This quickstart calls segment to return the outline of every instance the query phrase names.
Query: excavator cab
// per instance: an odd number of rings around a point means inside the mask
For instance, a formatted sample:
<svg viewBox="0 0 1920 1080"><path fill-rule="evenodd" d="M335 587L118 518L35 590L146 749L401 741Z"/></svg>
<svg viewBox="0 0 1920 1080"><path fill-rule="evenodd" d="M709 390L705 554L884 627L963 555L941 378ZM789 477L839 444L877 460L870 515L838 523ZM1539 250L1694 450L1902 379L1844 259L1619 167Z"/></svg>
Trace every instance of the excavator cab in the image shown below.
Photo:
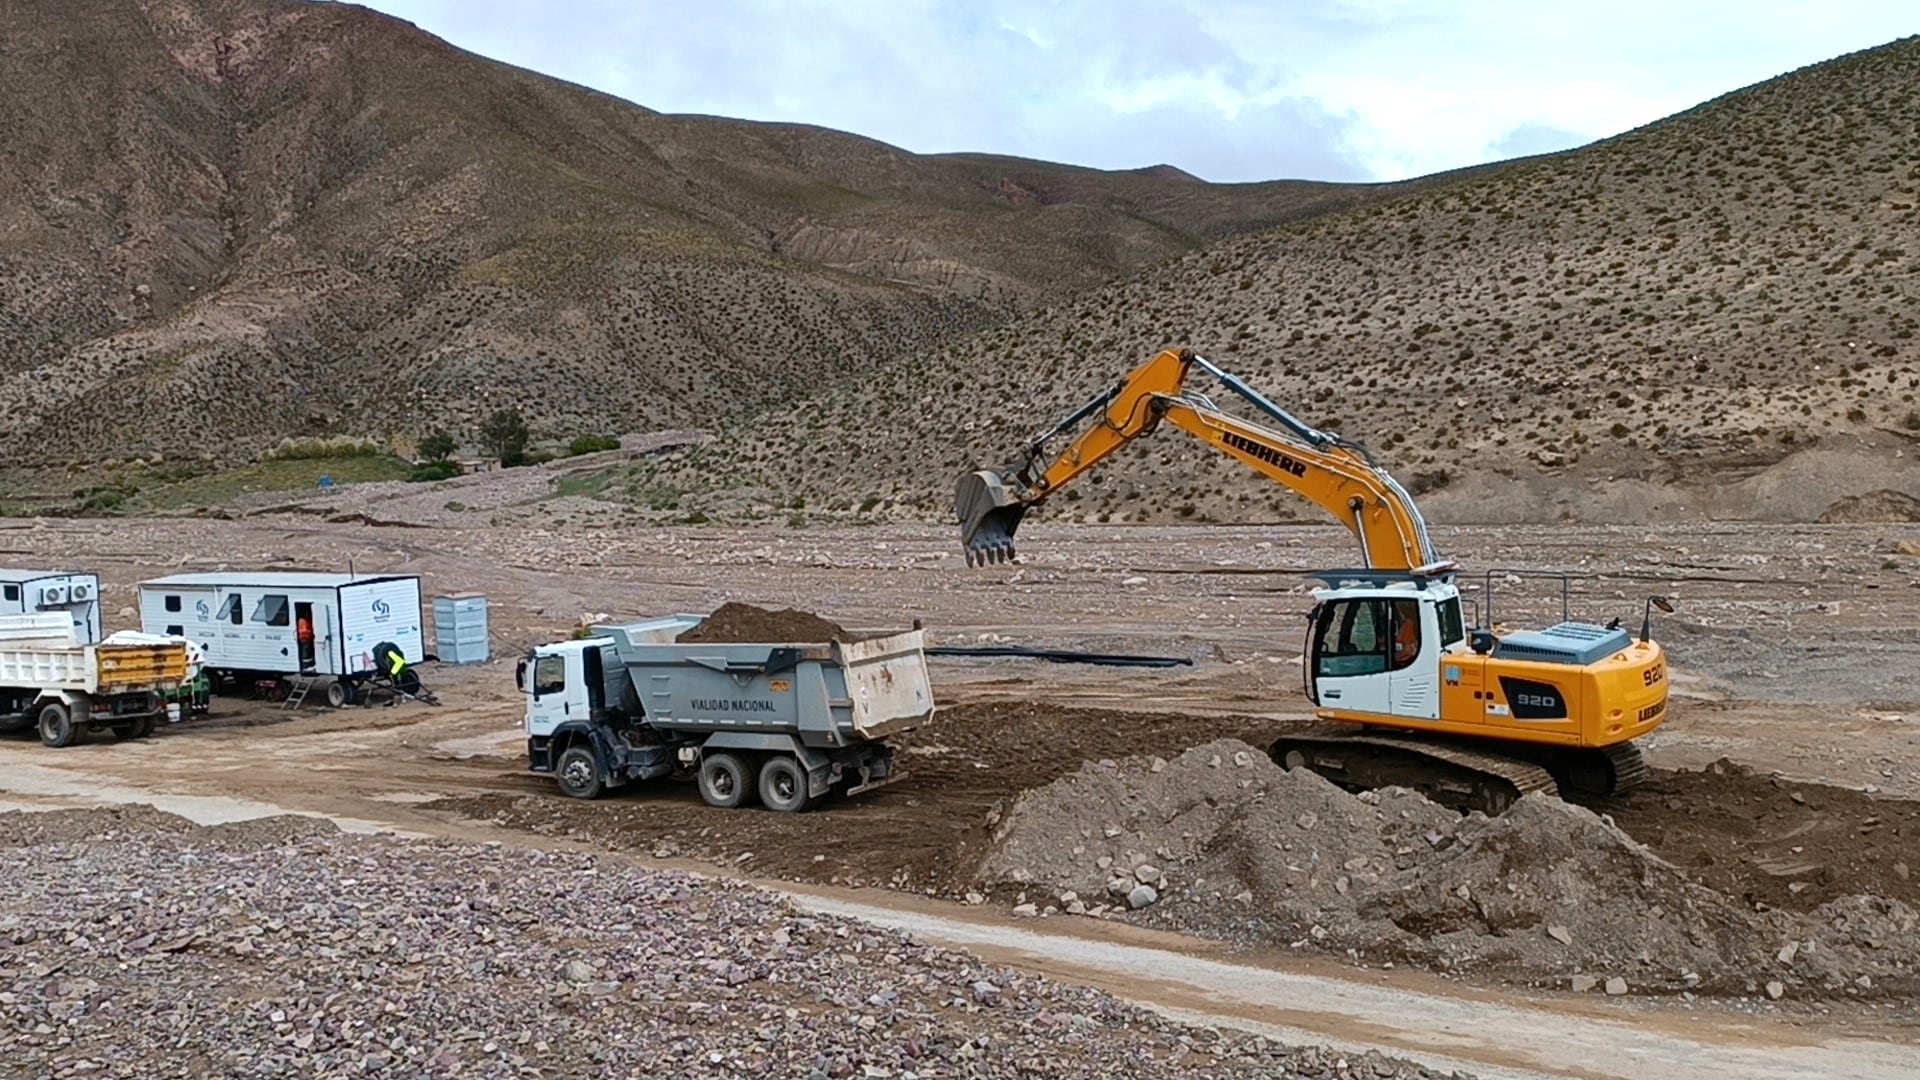
<svg viewBox="0 0 1920 1080"><path fill-rule="evenodd" d="M1306 660L1309 698L1324 709L1431 720L1439 718L1439 657L1464 639L1458 591L1452 584L1437 582L1401 582L1318 591Z"/></svg>

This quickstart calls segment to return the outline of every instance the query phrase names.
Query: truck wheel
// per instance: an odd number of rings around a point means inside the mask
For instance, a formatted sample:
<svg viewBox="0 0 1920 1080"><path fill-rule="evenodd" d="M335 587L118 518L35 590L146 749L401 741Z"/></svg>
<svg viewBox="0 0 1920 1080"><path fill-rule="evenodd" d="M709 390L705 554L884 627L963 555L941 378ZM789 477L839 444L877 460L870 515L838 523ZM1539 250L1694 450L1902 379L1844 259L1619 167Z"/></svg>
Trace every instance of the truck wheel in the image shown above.
<svg viewBox="0 0 1920 1080"><path fill-rule="evenodd" d="M806 773L792 756L780 754L768 758L761 768L759 776L759 794L764 805L769 809L782 812L798 812L807 809L812 803L809 793L809 782Z"/></svg>
<svg viewBox="0 0 1920 1080"><path fill-rule="evenodd" d="M555 776L561 791L568 796L581 799L593 799L601 793L603 788L597 755L590 745L576 744L563 752L556 765Z"/></svg>
<svg viewBox="0 0 1920 1080"><path fill-rule="evenodd" d="M111 730L117 739L126 740L144 739L150 736L155 729L156 719L150 715L113 726Z"/></svg>
<svg viewBox="0 0 1920 1080"><path fill-rule="evenodd" d="M325 699L328 706L335 709L341 709L351 703L352 697L351 688L343 681L336 679L328 682L325 688Z"/></svg>
<svg viewBox="0 0 1920 1080"><path fill-rule="evenodd" d="M711 806L726 809L738 808L746 804L753 789L751 774L740 758L730 753L721 752L703 756L700 764L699 787L703 799Z"/></svg>
<svg viewBox="0 0 1920 1080"><path fill-rule="evenodd" d="M51 702L42 707L38 717L38 730L41 741L46 747L61 748L69 746L78 740L79 730L73 720L68 706L60 702Z"/></svg>

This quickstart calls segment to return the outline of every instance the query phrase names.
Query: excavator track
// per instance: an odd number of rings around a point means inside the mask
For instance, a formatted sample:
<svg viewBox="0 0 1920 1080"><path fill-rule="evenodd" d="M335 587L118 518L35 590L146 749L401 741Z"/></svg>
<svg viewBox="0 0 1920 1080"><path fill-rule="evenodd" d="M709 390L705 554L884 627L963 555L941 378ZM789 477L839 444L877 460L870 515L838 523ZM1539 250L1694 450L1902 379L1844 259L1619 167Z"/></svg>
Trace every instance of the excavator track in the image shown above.
<svg viewBox="0 0 1920 1080"><path fill-rule="evenodd" d="M1274 760L1286 768L1308 767L1343 787L1360 790L1396 785L1415 789L1436 802L1464 811L1477 810L1497 816L1524 794L1560 794L1553 774L1539 764L1415 733L1401 733L1328 722L1282 735L1269 750Z"/></svg>

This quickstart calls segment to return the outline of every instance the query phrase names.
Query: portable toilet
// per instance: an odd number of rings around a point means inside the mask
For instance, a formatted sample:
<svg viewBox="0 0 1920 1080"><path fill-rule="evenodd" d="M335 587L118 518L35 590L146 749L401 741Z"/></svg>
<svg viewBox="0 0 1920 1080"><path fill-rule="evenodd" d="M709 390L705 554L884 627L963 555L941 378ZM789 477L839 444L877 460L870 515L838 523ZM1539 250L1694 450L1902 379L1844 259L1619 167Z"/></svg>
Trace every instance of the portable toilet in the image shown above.
<svg viewBox="0 0 1920 1080"><path fill-rule="evenodd" d="M486 597L482 594L469 592L436 597L434 601L434 618L437 654L441 662L455 664L471 664L485 662L489 657L488 609Z"/></svg>

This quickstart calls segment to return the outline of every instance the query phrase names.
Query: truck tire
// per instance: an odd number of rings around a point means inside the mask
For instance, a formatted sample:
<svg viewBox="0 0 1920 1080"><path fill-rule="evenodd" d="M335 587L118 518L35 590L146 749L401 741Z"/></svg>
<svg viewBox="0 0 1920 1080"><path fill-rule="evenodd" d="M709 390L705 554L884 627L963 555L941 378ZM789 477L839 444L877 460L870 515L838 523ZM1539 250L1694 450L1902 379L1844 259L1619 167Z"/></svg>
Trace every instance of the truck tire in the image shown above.
<svg viewBox="0 0 1920 1080"><path fill-rule="evenodd" d="M752 774L743 761L734 754L722 752L703 756L700 763L699 786L700 794L708 804L717 808L732 809L746 805L754 789Z"/></svg>
<svg viewBox="0 0 1920 1080"><path fill-rule="evenodd" d="M68 705L57 701L48 703L42 707L38 715L38 732L43 745L53 748L68 747L77 741L80 733L79 727L74 723Z"/></svg>
<svg viewBox="0 0 1920 1080"><path fill-rule="evenodd" d="M148 715L123 723L114 725L111 730L117 739L125 740L144 739L152 734L156 725L155 717Z"/></svg>
<svg viewBox="0 0 1920 1080"><path fill-rule="evenodd" d="M791 755L777 754L769 757L762 765L759 776L759 793L762 803L770 810L789 813L804 811L812 804L807 773Z"/></svg>
<svg viewBox="0 0 1920 1080"><path fill-rule="evenodd" d="M556 764L554 774L561 791L568 796L580 799L594 799L603 791L600 764L592 745L582 743L573 745L562 753Z"/></svg>
<svg viewBox="0 0 1920 1080"><path fill-rule="evenodd" d="M352 702L353 696L350 686L342 680L334 679L327 683L325 689L325 699L328 706L335 709L344 708Z"/></svg>

